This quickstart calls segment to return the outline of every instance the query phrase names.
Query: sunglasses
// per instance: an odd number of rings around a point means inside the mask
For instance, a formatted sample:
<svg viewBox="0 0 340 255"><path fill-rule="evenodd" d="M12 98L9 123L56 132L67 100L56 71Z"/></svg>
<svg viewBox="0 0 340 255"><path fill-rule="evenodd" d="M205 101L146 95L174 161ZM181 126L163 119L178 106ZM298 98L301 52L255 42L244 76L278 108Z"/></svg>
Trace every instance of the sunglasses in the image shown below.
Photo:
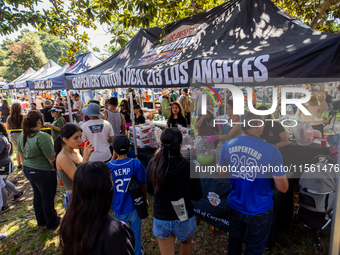
<svg viewBox="0 0 340 255"><path fill-rule="evenodd" d="M122 107L126 105L122 104L120 106Z"/></svg>

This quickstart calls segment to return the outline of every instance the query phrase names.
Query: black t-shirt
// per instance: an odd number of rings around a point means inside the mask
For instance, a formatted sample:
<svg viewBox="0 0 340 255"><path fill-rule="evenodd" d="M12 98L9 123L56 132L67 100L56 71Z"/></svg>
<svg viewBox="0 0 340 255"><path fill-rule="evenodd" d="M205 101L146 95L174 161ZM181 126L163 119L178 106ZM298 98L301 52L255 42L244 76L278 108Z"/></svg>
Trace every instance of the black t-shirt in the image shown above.
<svg viewBox="0 0 340 255"><path fill-rule="evenodd" d="M169 118L167 122L168 127L178 127L176 126L180 125L184 127L187 127L187 121L185 117L180 116L176 119L172 118L171 119Z"/></svg>
<svg viewBox="0 0 340 255"><path fill-rule="evenodd" d="M44 108L39 111L44 115L44 122L46 122L53 123L54 119L49 111L52 108Z"/></svg>
<svg viewBox="0 0 340 255"><path fill-rule="evenodd" d="M122 113L125 119L126 124L131 122L130 114L129 113L125 111L125 112L121 110L120 112Z"/></svg>
<svg viewBox="0 0 340 255"><path fill-rule="evenodd" d="M136 125L140 124L144 124L146 121L145 122L145 117L142 115L140 115L137 119L135 114L135 123Z"/></svg>
<svg viewBox="0 0 340 255"><path fill-rule="evenodd" d="M110 215L107 216L102 229L98 234L95 243L92 254L95 255L99 254L104 255L114 254L121 255L131 255L135 254L134 251L135 239L133 231L123 222L119 221Z"/></svg>
<svg viewBox="0 0 340 255"><path fill-rule="evenodd" d="M332 96L328 94L326 96L325 102L326 100L326 104L327 102L328 104L332 102Z"/></svg>
<svg viewBox="0 0 340 255"><path fill-rule="evenodd" d="M165 179L166 183L155 195L154 190L149 178L153 158L149 163L147 167L147 190L149 194L154 195L154 218L161 220L178 220L177 214L173 208L171 201L177 201L184 197L186 209L188 213L189 218L193 217L194 213L194 207L190 200L198 201L202 196L202 191L201 186L200 179L196 178L190 178L190 165L195 165L190 163L190 161L184 158L178 156L170 159L170 165Z"/></svg>
<svg viewBox="0 0 340 255"><path fill-rule="evenodd" d="M272 121L267 121L265 125L265 127L261 136L259 136L267 142L273 144L275 144L281 141L279 134L285 131L284 127L279 122L275 121L273 121L273 128L272 125Z"/></svg>

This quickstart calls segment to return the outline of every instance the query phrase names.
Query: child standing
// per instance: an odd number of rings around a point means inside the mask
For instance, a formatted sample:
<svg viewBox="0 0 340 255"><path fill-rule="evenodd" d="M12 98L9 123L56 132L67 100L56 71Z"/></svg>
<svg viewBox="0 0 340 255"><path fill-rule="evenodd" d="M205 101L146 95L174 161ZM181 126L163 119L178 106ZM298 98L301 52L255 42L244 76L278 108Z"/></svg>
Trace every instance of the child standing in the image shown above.
<svg viewBox="0 0 340 255"><path fill-rule="evenodd" d="M129 141L126 135L116 135L113 140L113 145L114 155L117 154L118 158L107 163L111 171L113 184L113 204L112 202L113 216L117 219L123 221L130 226L134 233L135 237L135 254L138 255L144 254L144 250L141 244L141 220L139 217L132 199L128 190L128 186L132 177L139 181L142 190L144 194L146 204L148 207L148 202L146 198L146 172L142 164L138 159L128 158L127 155L129 148Z"/></svg>

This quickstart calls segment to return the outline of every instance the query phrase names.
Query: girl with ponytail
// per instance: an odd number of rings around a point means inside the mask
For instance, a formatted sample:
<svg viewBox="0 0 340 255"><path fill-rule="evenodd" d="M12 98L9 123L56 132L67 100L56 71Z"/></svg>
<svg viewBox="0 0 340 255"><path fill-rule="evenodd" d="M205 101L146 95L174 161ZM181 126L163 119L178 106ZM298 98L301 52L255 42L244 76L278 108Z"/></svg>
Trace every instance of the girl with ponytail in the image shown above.
<svg viewBox="0 0 340 255"><path fill-rule="evenodd" d="M194 207L190 200L198 201L202 195L200 179L190 179L190 162L181 156L180 151L182 143L182 133L176 128L166 128L161 135L161 147L156 153L154 157L149 163L147 169L147 189L150 194L154 196L154 220L153 233L157 238L161 254L175 254L175 239L177 238L180 242L180 254L186 255L191 253L191 237L196 228L194 212Z"/></svg>
<svg viewBox="0 0 340 255"><path fill-rule="evenodd" d="M52 137L48 134L40 131L42 127L44 127L43 115L38 111L30 111L24 120L22 126L23 131L19 137L17 150L23 158L23 171L27 179L29 180L34 192L34 196L33 203L38 227L39 226L45 226L50 230L54 230L59 226L61 218L57 214L54 207L54 201L57 185L57 176L52 167L55 157Z"/></svg>
<svg viewBox="0 0 340 255"><path fill-rule="evenodd" d="M58 174L60 178L64 184L66 190L66 194L64 198L64 205L65 209L67 209L72 193L72 187L75 171L76 173L77 168L81 163L88 162L91 154L94 149L91 143L84 146L83 157L79 154L79 149L82 142L82 129L76 125L72 124L66 124L61 128L60 135L55 139L54 143L54 147L56 155L56 169Z"/></svg>

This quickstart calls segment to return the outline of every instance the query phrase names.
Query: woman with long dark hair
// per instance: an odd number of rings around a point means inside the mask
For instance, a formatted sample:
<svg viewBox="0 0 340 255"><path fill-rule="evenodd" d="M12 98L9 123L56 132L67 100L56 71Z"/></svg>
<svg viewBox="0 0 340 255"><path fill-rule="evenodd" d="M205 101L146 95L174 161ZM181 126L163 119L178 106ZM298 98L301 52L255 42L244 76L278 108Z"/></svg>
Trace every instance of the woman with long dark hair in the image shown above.
<svg viewBox="0 0 340 255"><path fill-rule="evenodd" d="M0 170L1 168L0 174L3 175L5 185L2 189L2 193L3 205L1 208L0 214L8 210L9 206L7 202L8 198L8 195L7 190L11 192L13 195L12 203L18 202L20 199L24 194L24 192L17 189L15 185L11 182L7 180L7 178L13 167L9 153L9 148L10 144L8 140L8 134L3 124L1 122L0 125Z"/></svg>
<svg viewBox="0 0 340 255"><path fill-rule="evenodd" d="M134 107L135 123L136 125L140 124L144 124L145 122L145 118L143 114L143 111L142 111L140 106L139 105L135 105Z"/></svg>
<svg viewBox="0 0 340 255"><path fill-rule="evenodd" d="M132 230L124 223L113 218L109 213L112 202L113 194L113 185L109 168L105 163L97 161L98 162L88 162L80 165L74 175L73 188L72 197L67 211L62 221L59 232L63 255L84 255L97 254L106 255L110 254L125 255L134 254L134 236Z"/></svg>
<svg viewBox="0 0 340 255"><path fill-rule="evenodd" d="M82 142L82 129L76 125L72 124L67 124L61 128L60 135L55 139L54 144L54 148L56 155L56 169L60 179L61 179L64 184L66 191L66 195L64 199L64 203L65 209L67 209L72 193L72 185L77 166L84 162L88 162L93 149L92 144L88 144L84 146L83 155L82 157L79 152L80 145Z"/></svg>
<svg viewBox="0 0 340 255"><path fill-rule="evenodd" d="M190 179L190 162L181 156L180 151L182 143L182 135L178 128L166 128L161 135L161 147L156 153L154 157L149 163L147 169L147 189L150 194L154 196L154 218L153 233L157 238L161 254L175 254L175 239L177 238L180 242L180 255L190 254L191 250L191 237L196 228L194 212L194 207L191 201L193 200L197 201L203 196L199 179Z"/></svg>
<svg viewBox="0 0 340 255"><path fill-rule="evenodd" d="M51 125L51 123L45 123L45 126L51 128L51 134L53 139L57 138L59 135L62 127L66 124L66 119L65 121L64 117L60 114L65 113L65 108L60 106L54 106L56 107L52 107L49 111L54 119L54 120Z"/></svg>
<svg viewBox="0 0 340 255"><path fill-rule="evenodd" d="M176 102L172 102L174 103L171 103L171 112L169 118L168 118L166 127L176 127L179 125L184 126L182 127L187 127L187 121L183 114L180 104Z"/></svg>
<svg viewBox="0 0 340 255"><path fill-rule="evenodd" d="M10 106L8 103L7 99L2 99L2 106L0 107L1 117L2 123L6 123L6 121L8 117L10 114L11 107Z"/></svg>
<svg viewBox="0 0 340 255"><path fill-rule="evenodd" d="M127 128L128 130L128 126L131 126L131 111L129 107L129 105L127 101L128 100L123 99L120 104L121 111L120 109L120 111L123 115L124 116Z"/></svg>
<svg viewBox="0 0 340 255"><path fill-rule="evenodd" d="M27 179L29 180L34 192L34 196L33 203L38 226L45 226L50 230L54 230L59 226L61 218L57 214L54 208L54 201L57 185L57 175L52 166L55 159L55 155L52 137L46 133L40 131L44 126L43 114L38 111L30 111L24 120L22 125L23 131L19 137L17 150L24 159L23 163L24 167L23 171Z"/></svg>
<svg viewBox="0 0 340 255"><path fill-rule="evenodd" d="M21 113L21 104L17 103L12 104L12 105L9 117L7 118L6 125L7 130L20 129L23 121L23 116ZM19 135L21 134L21 131L10 131L10 139L13 144L16 149L17 147ZM18 151L16 157L18 165L18 169L22 169L22 165L23 157L22 159Z"/></svg>

